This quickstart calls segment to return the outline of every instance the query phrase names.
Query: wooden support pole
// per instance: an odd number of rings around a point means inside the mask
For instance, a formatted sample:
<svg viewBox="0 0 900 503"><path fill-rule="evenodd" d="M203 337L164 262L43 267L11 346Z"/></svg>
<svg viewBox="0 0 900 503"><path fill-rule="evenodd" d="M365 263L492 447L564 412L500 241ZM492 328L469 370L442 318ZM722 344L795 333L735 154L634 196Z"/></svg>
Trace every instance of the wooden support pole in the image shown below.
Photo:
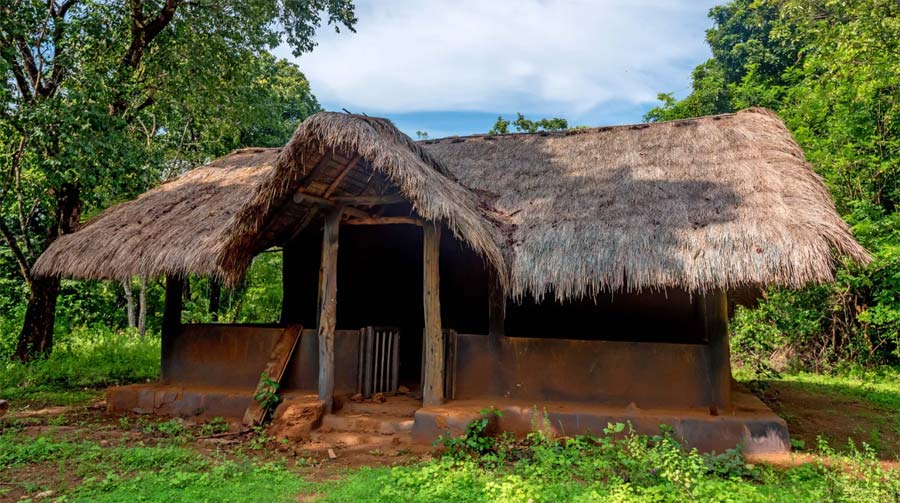
<svg viewBox="0 0 900 503"><path fill-rule="evenodd" d="M296 204L300 204L306 202L318 208L333 209L341 205L340 204L319 196L299 192L293 195L293 200ZM359 218L373 218L370 214L357 208L347 206L343 208L343 212L351 216Z"/></svg>
<svg viewBox="0 0 900 503"><path fill-rule="evenodd" d="M175 339L178 335L181 325L181 317L183 306L183 299L184 283L181 277L173 276L166 276L165 287L165 301L161 331L161 380L165 383L170 377L169 369L173 356Z"/></svg>
<svg viewBox="0 0 900 503"><path fill-rule="evenodd" d="M292 197L293 202L299 204L305 202L314 205L329 208L339 204L358 206L376 206L397 204L407 202L400 194L391 194L380 196L333 196L327 199L325 196L312 194L302 191L298 191Z"/></svg>
<svg viewBox="0 0 900 503"><path fill-rule="evenodd" d="M348 162L322 195L322 197L327 198L333 194L347 175L354 169L361 157L362 156L357 155Z"/></svg>
<svg viewBox="0 0 900 503"><path fill-rule="evenodd" d="M329 414L332 410L334 387L334 336L336 324L337 278L339 229L342 211L341 206L326 212L323 240L320 275L320 302L318 332L318 358L319 364L318 387L318 398L325 403L325 412Z"/></svg>
<svg viewBox="0 0 900 503"><path fill-rule="evenodd" d="M731 380L730 355L728 332L727 297L723 290L716 290L705 294L700 301L702 310L704 327L708 344L708 367L710 402L710 412L715 415L731 410Z"/></svg>
<svg viewBox="0 0 900 503"><path fill-rule="evenodd" d="M499 343L505 332L505 309L506 305L505 296L500 282L496 272L491 268L488 274L488 334L494 343Z"/></svg>
<svg viewBox="0 0 900 503"><path fill-rule="evenodd" d="M423 287L424 303L424 362L423 402L425 406L442 404L444 399L444 346L441 321L439 271L440 223L428 222L424 226L424 283Z"/></svg>

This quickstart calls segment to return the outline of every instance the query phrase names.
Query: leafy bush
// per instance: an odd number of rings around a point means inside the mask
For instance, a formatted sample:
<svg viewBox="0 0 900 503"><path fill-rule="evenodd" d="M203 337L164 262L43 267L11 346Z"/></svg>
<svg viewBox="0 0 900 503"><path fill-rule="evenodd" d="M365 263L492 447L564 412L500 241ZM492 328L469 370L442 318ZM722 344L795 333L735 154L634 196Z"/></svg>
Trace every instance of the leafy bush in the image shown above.
<svg viewBox="0 0 900 503"><path fill-rule="evenodd" d="M783 503L870 503L896 501L900 498L900 473L880 466L872 450L867 447L840 456L823 443L819 447L827 462L780 470L747 463L739 449L720 454L703 454L683 448L670 428L661 427L661 434L650 436L625 431L625 424L609 425L602 437L583 436L554 440L537 430L523 440L507 436L495 438L491 449L478 453L464 442L453 444L465 448L447 451L443 457L414 465L385 468L364 468L339 481L326 483L315 489L325 502L449 502L494 501L530 503L566 501L650 503L694 501L753 503L777 501ZM468 432L460 440L472 435Z"/></svg>
<svg viewBox="0 0 900 503"><path fill-rule="evenodd" d="M154 336L137 337L134 333L114 330L98 327L76 329L66 340L60 342L49 357L32 361L26 364L14 361L4 362L0 368L0 394L6 398L20 398L44 391L96 388L157 379L159 375L160 361L160 337Z"/></svg>
<svg viewBox="0 0 900 503"><path fill-rule="evenodd" d="M441 445L446 451L447 455L457 458L467 457L473 455L484 455L495 449L498 441L489 433L492 420L502 416L501 411L491 408L480 411L482 417L471 422L467 425L465 433L459 437L455 437L449 434L441 435L435 440L434 445Z"/></svg>

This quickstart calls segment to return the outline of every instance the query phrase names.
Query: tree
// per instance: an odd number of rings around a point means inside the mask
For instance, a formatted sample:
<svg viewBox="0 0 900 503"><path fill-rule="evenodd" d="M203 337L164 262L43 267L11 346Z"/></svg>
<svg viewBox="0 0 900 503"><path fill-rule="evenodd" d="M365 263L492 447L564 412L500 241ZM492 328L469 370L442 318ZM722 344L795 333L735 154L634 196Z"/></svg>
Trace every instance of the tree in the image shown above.
<svg viewBox="0 0 900 503"><path fill-rule="evenodd" d="M567 120L563 118L543 118L536 121L527 119L523 114L517 112L517 117L512 123L517 132L533 133L540 131L558 131L565 130L569 128ZM489 130L488 134L508 134L511 122L501 116L499 116L493 127Z"/></svg>
<svg viewBox="0 0 900 503"><path fill-rule="evenodd" d="M272 142L294 118L316 104L312 101L286 102L305 81L297 69L263 52L285 39L297 54L312 49L315 30L323 22L352 29L356 21L351 0L310 0L298 2L237 1L133 0L124 3L81 0L0 0L0 70L6 79L0 90L0 140L0 234L28 288L28 301L16 351L17 358L27 359L51 349L60 279L32 277L30 269L35 257L54 239L77 228L83 209L98 208L143 190L160 176L159 167L165 165L167 174L176 174L198 160L248 141ZM265 127L236 127L229 119L239 116L245 126L249 116L273 113L276 120L260 120ZM263 106L248 107L239 100L263 98Z"/></svg>
<svg viewBox="0 0 900 503"><path fill-rule="evenodd" d="M845 358L855 363L880 362L900 356L900 167L900 4L890 0L733 0L709 13L715 23L706 36L714 57L694 69L692 92L681 101L668 94L659 95L663 105L649 111L645 118L654 121L733 111L750 106L766 106L778 112L803 148L809 161L830 187L838 209L853 228L858 239L874 254L874 263L864 270L847 265L838 269L836 285L810 288L799 292L772 291L759 310L738 320L736 334L780 333L785 341L818 363Z"/></svg>

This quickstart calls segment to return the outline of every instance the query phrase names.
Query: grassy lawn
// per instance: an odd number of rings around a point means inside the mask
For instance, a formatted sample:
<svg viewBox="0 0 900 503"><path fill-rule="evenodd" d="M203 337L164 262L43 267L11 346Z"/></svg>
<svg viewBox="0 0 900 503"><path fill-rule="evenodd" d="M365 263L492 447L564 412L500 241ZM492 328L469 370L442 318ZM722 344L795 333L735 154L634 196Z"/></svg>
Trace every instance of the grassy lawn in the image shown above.
<svg viewBox="0 0 900 503"><path fill-rule="evenodd" d="M163 443L151 445L102 444L96 441L69 440L50 432L35 437L24 433L12 432L0 436L0 467L4 481L1 491L9 501L39 501L93 502L252 501L287 502L296 500L296 494L308 484L281 463L254 461L247 457L226 455L218 452L204 453L192 447Z"/></svg>
<svg viewBox="0 0 900 503"><path fill-rule="evenodd" d="M155 372L153 341L131 341L130 364L99 363L118 350L101 340L71 352L58 351L54 365L44 361L29 366L9 365L0 376L0 394L11 401L11 411L0 423L0 501L65 502L367 502L447 502L466 501L524 502L671 502L694 501L743 502L838 502L880 503L900 501L900 474L896 463L900 445L900 374L893 371L837 377L798 373L756 384L764 400L787 420L793 437L803 442L803 455L778 466L748 462L737 451L713 456L687 451L668 436L644 437L627 435L627 429L598 438L548 439L536 433L526 439L491 439L475 430L466 438L449 441L447 451L421 457L375 453L356 459L342 453L337 461L268 439L263 431L229 440L202 438L228 428L221 421L202 424L138 416L107 414L99 402L104 385L144 380Z"/></svg>

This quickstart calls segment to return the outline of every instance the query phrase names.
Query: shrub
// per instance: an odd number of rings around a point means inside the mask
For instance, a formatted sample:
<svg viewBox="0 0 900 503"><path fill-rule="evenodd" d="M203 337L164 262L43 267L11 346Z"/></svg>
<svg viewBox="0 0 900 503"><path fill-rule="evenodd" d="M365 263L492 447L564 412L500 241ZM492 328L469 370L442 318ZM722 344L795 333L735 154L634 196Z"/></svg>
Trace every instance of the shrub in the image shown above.
<svg viewBox="0 0 900 503"><path fill-rule="evenodd" d="M5 362L0 369L0 394L6 398L20 398L44 391L96 388L158 379L160 364L160 337L153 335L138 337L132 333L124 331L115 331L98 326L78 328L58 344L54 351L46 358L32 361L26 364L14 361Z"/></svg>

